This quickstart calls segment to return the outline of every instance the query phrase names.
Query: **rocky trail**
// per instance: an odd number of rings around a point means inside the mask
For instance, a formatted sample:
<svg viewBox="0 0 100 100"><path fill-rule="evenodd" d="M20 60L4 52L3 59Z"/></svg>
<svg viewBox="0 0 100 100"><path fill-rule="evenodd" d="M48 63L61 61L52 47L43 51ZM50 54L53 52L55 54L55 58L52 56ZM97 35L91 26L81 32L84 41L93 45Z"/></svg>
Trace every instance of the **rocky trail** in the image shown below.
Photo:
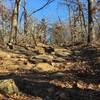
<svg viewBox="0 0 100 100"><path fill-rule="evenodd" d="M95 46L84 46L62 47L54 47L56 48L47 45L41 44L34 48L29 47L25 48L23 47L17 46L12 50L7 50L1 47L0 50L0 100L100 100L100 48Z"/></svg>

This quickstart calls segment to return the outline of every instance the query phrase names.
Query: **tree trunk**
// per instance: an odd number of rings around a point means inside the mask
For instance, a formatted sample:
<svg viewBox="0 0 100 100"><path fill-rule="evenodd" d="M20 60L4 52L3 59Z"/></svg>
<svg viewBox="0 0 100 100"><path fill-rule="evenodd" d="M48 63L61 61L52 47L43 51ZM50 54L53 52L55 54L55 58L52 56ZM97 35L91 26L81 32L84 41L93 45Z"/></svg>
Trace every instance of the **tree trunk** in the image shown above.
<svg viewBox="0 0 100 100"><path fill-rule="evenodd" d="M13 12L12 18L11 31L9 42L14 43L14 45L17 41L17 35L18 21L18 16L19 12L20 0L16 0L15 3L14 9Z"/></svg>
<svg viewBox="0 0 100 100"><path fill-rule="evenodd" d="M80 0L77 0L79 8L79 13L81 25L81 30L84 29L82 27L84 27L85 31L86 34L87 32L85 20L84 14L82 6L82 2L81 4ZM84 34L83 33L83 35L84 35ZM84 36L84 38L85 38L85 37Z"/></svg>
<svg viewBox="0 0 100 100"><path fill-rule="evenodd" d="M68 9L69 21L69 28L71 36L71 41L73 41L72 31L71 26L71 14L70 5L68 5Z"/></svg>
<svg viewBox="0 0 100 100"><path fill-rule="evenodd" d="M4 11L5 13L4 8L4 1L2 0L1 4L2 2L2 16L1 14L2 22L2 29L1 38L3 43L4 41L4 36L5 31L4 27L5 29L4 25L4 21L3 23L4 19Z"/></svg>
<svg viewBox="0 0 100 100"><path fill-rule="evenodd" d="M92 6L93 0L88 0L88 32L87 43L91 43L92 31L93 27L92 23L93 24L92 11Z"/></svg>
<svg viewBox="0 0 100 100"><path fill-rule="evenodd" d="M27 17L26 4L26 0L24 0L24 34L27 34Z"/></svg>

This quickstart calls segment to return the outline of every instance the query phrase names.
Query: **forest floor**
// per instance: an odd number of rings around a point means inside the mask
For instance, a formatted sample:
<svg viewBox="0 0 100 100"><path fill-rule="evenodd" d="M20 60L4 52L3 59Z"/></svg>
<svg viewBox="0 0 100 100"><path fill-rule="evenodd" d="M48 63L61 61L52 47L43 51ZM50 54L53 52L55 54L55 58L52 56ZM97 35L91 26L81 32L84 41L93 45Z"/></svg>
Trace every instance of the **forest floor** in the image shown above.
<svg viewBox="0 0 100 100"><path fill-rule="evenodd" d="M49 45L39 44L34 48L28 47L26 48L18 46L15 46L13 50L6 49L5 50L1 44L0 47L0 100L100 100L100 46L94 45L86 46L82 45L67 47L52 47L52 49Z"/></svg>

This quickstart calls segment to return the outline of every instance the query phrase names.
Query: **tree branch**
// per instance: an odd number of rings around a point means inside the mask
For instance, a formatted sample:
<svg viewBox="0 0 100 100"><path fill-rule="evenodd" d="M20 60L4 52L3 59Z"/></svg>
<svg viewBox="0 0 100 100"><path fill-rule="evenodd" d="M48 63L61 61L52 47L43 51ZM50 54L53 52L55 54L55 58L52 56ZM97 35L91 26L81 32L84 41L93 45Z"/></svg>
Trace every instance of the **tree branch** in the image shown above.
<svg viewBox="0 0 100 100"><path fill-rule="evenodd" d="M37 12L41 10L46 7L46 6L50 4L54 1L56 0L48 0L43 6L39 8L32 12L31 13L29 16L29 18L32 14Z"/></svg>

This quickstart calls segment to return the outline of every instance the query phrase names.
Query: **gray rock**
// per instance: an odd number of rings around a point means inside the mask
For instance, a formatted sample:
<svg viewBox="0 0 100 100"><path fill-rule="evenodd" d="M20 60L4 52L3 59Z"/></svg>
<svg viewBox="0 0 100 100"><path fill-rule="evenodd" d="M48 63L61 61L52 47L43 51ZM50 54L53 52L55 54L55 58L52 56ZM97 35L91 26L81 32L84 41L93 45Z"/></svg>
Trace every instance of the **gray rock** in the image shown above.
<svg viewBox="0 0 100 100"><path fill-rule="evenodd" d="M58 77L62 77L66 75L67 74L60 72L58 72L52 75L53 76Z"/></svg>
<svg viewBox="0 0 100 100"><path fill-rule="evenodd" d="M66 57L72 54L72 53L73 52L69 51L65 50L67 51L56 51L55 54L56 56L61 57Z"/></svg>
<svg viewBox="0 0 100 100"><path fill-rule="evenodd" d="M0 91L6 94L9 94L18 93L19 91L13 79L9 79L5 80L0 80Z"/></svg>
<svg viewBox="0 0 100 100"><path fill-rule="evenodd" d="M49 55L37 55L35 56L34 56L29 59L32 63L45 62L51 62L53 58L53 56Z"/></svg>
<svg viewBox="0 0 100 100"><path fill-rule="evenodd" d="M57 57L53 59L53 62L65 62L66 60L60 57Z"/></svg>

